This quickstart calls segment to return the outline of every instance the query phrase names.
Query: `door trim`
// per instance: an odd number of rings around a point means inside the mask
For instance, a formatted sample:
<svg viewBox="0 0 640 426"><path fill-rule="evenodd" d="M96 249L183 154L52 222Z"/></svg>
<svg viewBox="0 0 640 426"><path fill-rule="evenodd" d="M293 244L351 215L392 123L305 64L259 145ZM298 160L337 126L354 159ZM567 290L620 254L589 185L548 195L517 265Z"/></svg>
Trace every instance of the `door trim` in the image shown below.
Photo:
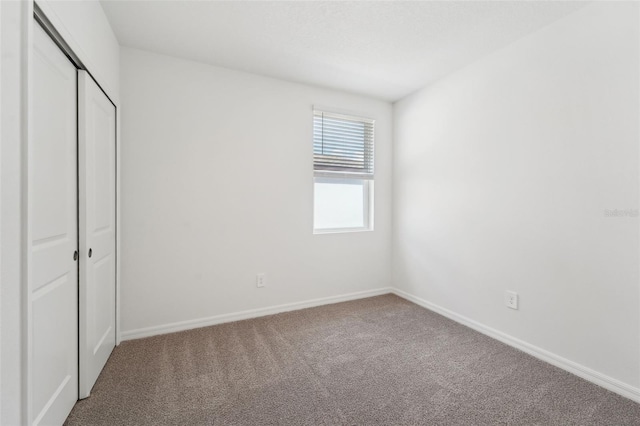
<svg viewBox="0 0 640 426"><path fill-rule="evenodd" d="M80 59L73 51L53 25L49 19L46 16L38 4L34 3L33 15L35 19L54 42L75 66L78 69L84 69L85 67Z"/></svg>

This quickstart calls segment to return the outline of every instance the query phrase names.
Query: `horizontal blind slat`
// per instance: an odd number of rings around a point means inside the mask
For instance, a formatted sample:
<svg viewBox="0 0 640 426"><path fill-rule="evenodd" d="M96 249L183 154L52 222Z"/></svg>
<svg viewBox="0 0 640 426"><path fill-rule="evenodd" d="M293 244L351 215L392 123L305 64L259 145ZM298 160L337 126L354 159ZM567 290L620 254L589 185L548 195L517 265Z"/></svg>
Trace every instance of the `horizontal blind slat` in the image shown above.
<svg viewBox="0 0 640 426"><path fill-rule="evenodd" d="M347 142L355 144L362 144L364 140L365 144L372 138L362 134L358 135L354 134L344 134L334 133L330 131L326 131L323 135L316 135L316 139L321 140L319 141L335 140L343 142Z"/></svg>

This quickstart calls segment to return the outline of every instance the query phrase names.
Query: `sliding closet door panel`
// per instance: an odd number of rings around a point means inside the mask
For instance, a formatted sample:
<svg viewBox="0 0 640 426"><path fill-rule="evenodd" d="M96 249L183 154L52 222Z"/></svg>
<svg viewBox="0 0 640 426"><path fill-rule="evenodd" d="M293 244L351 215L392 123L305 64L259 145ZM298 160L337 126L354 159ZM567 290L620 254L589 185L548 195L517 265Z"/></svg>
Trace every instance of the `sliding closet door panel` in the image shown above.
<svg viewBox="0 0 640 426"><path fill-rule="evenodd" d="M28 187L28 232L29 322L30 356L28 377L30 382L29 424L62 424L77 400L78 394L78 268L74 256L77 246L77 174L76 69L38 24L34 24L34 37L31 112Z"/></svg>
<svg viewBox="0 0 640 426"><path fill-rule="evenodd" d="M80 267L80 397L84 398L88 396L98 376L115 346L116 254L116 170L115 107L86 72L79 71L79 121L80 231L80 244L83 258Z"/></svg>

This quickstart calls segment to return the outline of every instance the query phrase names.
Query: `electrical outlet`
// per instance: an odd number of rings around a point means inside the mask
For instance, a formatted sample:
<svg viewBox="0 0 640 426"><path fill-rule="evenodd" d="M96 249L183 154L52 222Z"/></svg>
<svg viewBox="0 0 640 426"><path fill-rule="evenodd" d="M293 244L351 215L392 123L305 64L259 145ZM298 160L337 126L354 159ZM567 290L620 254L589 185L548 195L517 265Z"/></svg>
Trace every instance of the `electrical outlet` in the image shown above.
<svg viewBox="0 0 640 426"><path fill-rule="evenodd" d="M505 305L510 308L513 309L518 310L518 295L516 292L510 291L506 291L505 294Z"/></svg>
<svg viewBox="0 0 640 426"><path fill-rule="evenodd" d="M256 275L256 285L258 288L265 287L266 283L266 274L262 273L260 273Z"/></svg>

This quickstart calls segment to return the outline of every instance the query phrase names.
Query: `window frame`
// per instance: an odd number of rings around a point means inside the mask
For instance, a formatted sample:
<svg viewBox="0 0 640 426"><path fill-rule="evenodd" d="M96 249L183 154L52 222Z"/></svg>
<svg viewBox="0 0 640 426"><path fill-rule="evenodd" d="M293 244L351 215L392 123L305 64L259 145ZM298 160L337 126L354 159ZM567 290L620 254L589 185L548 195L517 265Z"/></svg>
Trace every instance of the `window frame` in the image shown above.
<svg viewBox="0 0 640 426"><path fill-rule="evenodd" d="M374 231L374 226L373 215L374 179L364 179L361 177L346 177L342 176L338 177L314 176L313 181L313 199L314 205L313 230L313 234L349 233L354 232L359 232ZM352 181L361 181L363 190L363 227L322 228L316 228L315 223L315 208L316 198L315 200L316 183L334 184L354 182Z"/></svg>
<svg viewBox="0 0 640 426"><path fill-rule="evenodd" d="M313 209L312 226L314 235L362 232L374 231L375 165L375 119L366 117L365 115L317 106L314 105L312 111L312 153L311 158L312 162L311 167L313 174ZM313 147L315 123L315 117L317 112L344 116L350 119L361 120L364 122L370 122L373 129L373 133L371 141L372 147L372 173L343 172L339 171L315 170L315 156ZM316 183L349 183L355 181L362 182L363 192L363 227L326 228L316 228L315 212L316 200Z"/></svg>

